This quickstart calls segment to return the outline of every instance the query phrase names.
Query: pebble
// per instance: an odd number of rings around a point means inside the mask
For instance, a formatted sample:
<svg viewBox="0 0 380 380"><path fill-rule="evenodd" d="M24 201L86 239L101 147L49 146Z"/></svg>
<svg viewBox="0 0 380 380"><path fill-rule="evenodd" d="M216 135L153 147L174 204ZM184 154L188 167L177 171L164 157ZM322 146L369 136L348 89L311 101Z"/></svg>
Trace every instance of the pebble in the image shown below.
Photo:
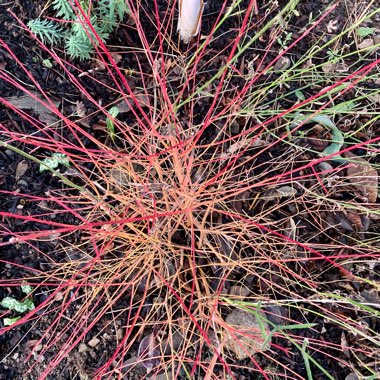
<svg viewBox="0 0 380 380"><path fill-rule="evenodd" d="M124 329L119 328L118 330L117 328L116 335L117 339L120 340L122 339L124 335L123 330Z"/></svg>
<svg viewBox="0 0 380 380"><path fill-rule="evenodd" d="M89 341L88 344L89 346L94 348L95 347L100 343L100 339L99 339L95 337Z"/></svg>
<svg viewBox="0 0 380 380"><path fill-rule="evenodd" d="M81 343L78 348L78 352L81 353L85 352L89 350L89 348L85 343Z"/></svg>

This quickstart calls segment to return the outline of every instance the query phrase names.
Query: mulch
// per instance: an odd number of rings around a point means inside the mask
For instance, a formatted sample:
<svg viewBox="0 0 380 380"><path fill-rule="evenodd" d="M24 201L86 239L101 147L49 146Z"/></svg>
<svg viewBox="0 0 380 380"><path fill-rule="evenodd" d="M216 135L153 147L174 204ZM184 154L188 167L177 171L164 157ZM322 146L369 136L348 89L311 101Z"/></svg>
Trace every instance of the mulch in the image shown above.
<svg viewBox="0 0 380 380"><path fill-rule="evenodd" d="M70 114L80 102L91 116L87 121L88 125L97 126L88 132L106 144L111 144L98 110L56 66L52 70L43 65L43 60L50 58L17 23L9 12L8 7L25 22L36 17L46 5L46 1L19 0L0 4L0 37L12 50L51 98L59 102L65 114ZM32 347L51 323L47 315L33 321L19 325L0 337L0 380L38 379L55 353L51 350L41 360L36 353L31 353ZM357 345L358 336L346 335L344 329L325 316L309 313L310 304L305 308L301 305L290 312L287 318L302 323L312 323L316 326L311 329L299 329L292 332L299 342L306 338L320 347L311 356L324 367L334 379L345 379L351 370L341 366L337 357L348 362L351 356L342 348L345 342L349 345ZM20 176L15 175L21 162L25 160L11 150L0 147L0 188L8 193L0 193L0 211L11 213L26 212L19 205L26 201L16 193L20 192L38 197L62 187L58 179L47 173L40 173L38 164L30 162L28 170ZM48 379L87 379L111 357L116 346L113 336L118 333L117 328L107 325L107 320L113 317L109 314L86 335L86 343L90 342L97 336L101 337L99 343L82 351L75 348ZM43 253L56 251L54 242L33 241L33 248L25 244L0 246L0 276L3 282L11 282L39 270L43 271L47 268ZM302 231L299 238L306 242L312 242L317 246L336 241L349 246L351 238L358 239L366 233L379 233L379 227L369 221L365 231L359 231L339 213L332 215L322 214L323 218L335 218L332 222L339 224L340 228L328 229L321 233L307 216L307 208L318 210L315 204L305 202L294 219ZM126 26L118 29L109 42L112 51L121 56L120 67L138 74L128 77L128 84L134 88L149 84L148 78L152 73L144 52L140 51L137 33L133 28ZM318 283L325 285L321 292L362 293L367 290L363 284L351 283L349 287L337 268L328 268L316 261L307 262L306 256L303 263L289 264L289 269L302 276L310 278L318 277ZM253 293L273 296L280 300L285 297L270 286L271 280L280 285L282 279L277 275L272 275L271 264L261 267L261 280L245 278L246 273L236 273L234 281L242 280L251 287ZM87 90L99 103L110 104L119 98L108 72L99 70L96 81L83 79ZM294 350L288 355L280 347L288 347L288 342L282 338L273 338L273 358L306 379L308 375L304 357L300 351ZM281 205L276 197L260 201L252 210L247 200L238 200L234 206L252 215L265 208L275 205L273 213L268 216L273 220L285 220L291 217L295 211L292 204ZM215 52L221 51L235 34L229 32L237 26L233 18L217 33L226 37L218 39L203 59L211 62L204 75L205 82L216 73L225 57L212 61ZM7 217L0 220L1 242L8 242L14 232L45 230L45 225ZM6 107L0 106L0 123L5 129L24 134L35 134L35 128L22 117ZM0 47L0 68L32 91L33 86L28 76L4 49ZM309 14L323 8L326 2L319 1L301 1L297 9L300 14L288 28L296 36L307 23ZM292 51L294 61L299 59L324 32L327 21L321 25ZM257 156L257 164L264 173L271 157L285 155L288 148L286 144L278 144ZM290 107L298 101L293 86L268 94L268 103L281 95L281 106ZM206 34L213 24L212 15L217 14L220 8L219 1L209 1L206 5L201 33ZM154 28L149 28L151 21L147 16L153 12L153 2L145 1L141 15L148 40L157 44ZM326 311L353 320L360 318L360 313L354 307L326 306ZM6 98L23 96L23 92L0 78L0 97ZM235 373L238 379L252 379L251 362L246 360L235 364ZM206 98L199 102L193 111L195 116L194 124L201 122L212 100ZM0 300L9 295L17 299L23 296L18 287L2 286L0 290ZM380 265L375 265L370 271L364 267L369 280L380 281ZM54 216L54 222L74 224L76 219L68 213ZM329 17L344 22L347 10L342 4ZM364 317L363 323L369 329L380 332L379 320ZM48 289L43 288L33 297L36 307L47 298ZM94 61L78 62L74 64L83 72L94 70ZM200 139L205 145L214 139L217 130L208 129ZM259 353L256 360L262 368L268 368L272 364L267 357ZM313 378L322 380L327 377L313 365ZM137 353L139 344L135 343L125 359L133 358ZM244 80L238 77L231 79L231 86L239 88ZM274 49L266 58L269 63L278 53L279 46L275 45ZM29 215L39 212L37 203L26 208ZM126 54L126 50L114 47L122 46L126 38L132 54ZM337 348L328 353L322 346L325 341ZM83 147L90 149L94 146L91 140L83 139ZM336 195L339 200L350 200L348 192ZM305 288L300 298L308 298L314 294ZM266 43L264 39L256 44L255 49L265 49ZM233 133L241 133L246 127L246 123L241 123ZM138 75L145 60L144 83ZM79 233L70 236L71 242L80 241L81 237ZM159 1L160 7L159 12L165 13L165 1ZM64 137L70 141L74 139L68 131L63 131ZM61 250L55 261L65 260ZM34 365L32 372L25 375L32 361ZM122 316L118 316L117 325L122 326ZM172 77L171 86L176 87L176 78ZM178 233L173 239L182 239L184 235ZM114 305L115 309L123 305L121 301ZM361 269L353 265L350 270L357 271ZM324 146L314 146L316 150L323 150ZM129 113L120 118L133 118ZM362 151L356 149L355 154L362 155ZM25 144L25 148L30 153L32 149ZM281 73L273 73L274 80ZM355 95L347 92L347 99ZM76 303L71 303L70 308L75 309ZM299 141L300 147L308 141ZM258 151L253 149L250 153L256 155ZM0 329L4 322L0 318ZM367 361L363 353L361 360ZM245 58L250 60L249 51ZM29 363L25 360L30 355Z"/></svg>

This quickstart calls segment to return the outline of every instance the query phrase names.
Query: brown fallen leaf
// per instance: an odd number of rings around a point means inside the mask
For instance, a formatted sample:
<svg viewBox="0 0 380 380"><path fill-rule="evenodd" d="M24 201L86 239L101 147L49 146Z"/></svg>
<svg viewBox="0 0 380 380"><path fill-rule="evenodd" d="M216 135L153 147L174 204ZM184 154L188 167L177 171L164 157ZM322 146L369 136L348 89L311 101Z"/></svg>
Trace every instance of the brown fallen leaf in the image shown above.
<svg viewBox="0 0 380 380"><path fill-rule="evenodd" d="M138 351L138 356L140 359L143 366L149 370L150 370L159 364L160 360L160 346L158 341L154 334L150 334L142 339L139 346Z"/></svg>
<svg viewBox="0 0 380 380"><path fill-rule="evenodd" d="M356 210L350 210L352 211L347 211L346 215L347 217L351 222L354 227L355 225L356 230L361 230L364 228L361 220L360 216Z"/></svg>
<svg viewBox="0 0 380 380"><path fill-rule="evenodd" d="M17 181L25 174L28 169L28 163L26 160L22 160L17 164L15 176L16 181Z"/></svg>
<svg viewBox="0 0 380 380"><path fill-rule="evenodd" d="M345 152L344 157L349 159L350 165L347 169L347 176L349 181L362 196L362 199L371 203L375 203L378 195L378 175L377 171L373 168L369 162L362 158L350 152Z"/></svg>
<svg viewBox="0 0 380 380"><path fill-rule="evenodd" d="M268 350L270 346L270 340L266 340L270 334L268 324L265 317L260 313L252 313L239 309L235 309L227 316L225 321L229 326L229 328L225 328L225 346L229 351L233 352L238 360L243 360L256 353ZM260 316L260 323L256 318L255 314Z"/></svg>
<svg viewBox="0 0 380 380"><path fill-rule="evenodd" d="M358 49L364 49L368 47L374 46L374 40L372 38L369 38L365 39L359 44L357 46Z"/></svg>
<svg viewBox="0 0 380 380"><path fill-rule="evenodd" d="M260 197L260 199L271 200L277 199L283 197L291 197L296 195L297 194L297 190L290 186L285 186L275 189L270 189L264 192Z"/></svg>
<svg viewBox="0 0 380 380"><path fill-rule="evenodd" d="M122 55L119 54L115 52L110 52L110 54L116 64L121 62L122 58Z"/></svg>
<svg viewBox="0 0 380 380"><path fill-rule="evenodd" d="M56 115L52 112L50 108L40 102L48 103L46 99L42 96L36 93L31 92L31 95L28 95L17 97L18 96L6 98L6 101L13 105L15 107L21 109L26 109L31 110L37 114L40 121L48 125L55 123L58 119ZM58 101L51 100L54 106L58 107L59 103Z"/></svg>
<svg viewBox="0 0 380 380"><path fill-rule="evenodd" d="M130 96L128 99L129 103L127 103L125 99L123 99L116 104L115 104L118 108L119 109L119 113L123 113L131 111L131 107L135 107L136 106L135 101L137 101L140 106L143 107L149 107L150 105L150 97L144 94L135 94L133 100Z"/></svg>
<svg viewBox="0 0 380 380"><path fill-rule="evenodd" d="M283 71L290 67L291 63L291 61L288 57L284 56L283 56L276 62L274 67L274 71Z"/></svg>

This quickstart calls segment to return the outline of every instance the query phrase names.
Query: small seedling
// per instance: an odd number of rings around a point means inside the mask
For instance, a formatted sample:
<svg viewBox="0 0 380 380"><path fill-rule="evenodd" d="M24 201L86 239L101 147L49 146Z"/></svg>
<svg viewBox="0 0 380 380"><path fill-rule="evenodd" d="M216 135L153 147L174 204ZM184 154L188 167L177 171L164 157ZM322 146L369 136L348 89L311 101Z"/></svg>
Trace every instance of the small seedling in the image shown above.
<svg viewBox="0 0 380 380"><path fill-rule="evenodd" d="M10 326L17 322L17 321L22 318L18 316L19 317L9 318L4 318L3 320L4 326Z"/></svg>
<svg viewBox="0 0 380 380"><path fill-rule="evenodd" d="M122 20L128 11L128 7L125 0L103 0L99 1L96 7L91 6L91 1L85 0L80 2L82 9L75 9L75 3L70 0L54 0L52 5L56 13L57 18L61 18L64 22L58 23L50 20L40 19L36 19L28 21L28 26L33 34L39 37L43 43L47 42L54 44L64 42L66 52L73 58L78 58L82 60L91 58L91 55L94 51L94 46L98 44L100 39L103 43Z"/></svg>
<svg viewBox="0 0 380 380"><path fill-rule="evenodd" d="M44 159L40 165L39 171L42 173L48 170L52 171L57 168L60 164L66 166L70 166L70 163L66 155L61 153L53 153L51 157L47 158Z"/></svg>
<svg viewBox="0 0 380 380"><path fill-rule="evenodd" d="M291 40L292 36L292 32L286 32L285 38L280 38L282 37L277 38L277 42L281 47L282 51L283 50L287 49L288 44Z"/></svg>
<svg viewBox="0 0 380 380"><path fill-rule="evenodd" d="M0 303L3 308L20 313L24 313L32 310L36 308L31 298L27 298L20 302L13 297L7 296ZM17 316L12 318L4 318L3 320L4 326L9 326L13 324L18 321L22 317ZM31 286L27 284L23 284L21 287L22 292L26 294L30 294L33 290Z"/></svg>
<svg viewBox="0 0 380 380"><path fill-rule="evenodd" d="M0 303L1 306L9 310L11 310L15 311L19 313L23 313L27 311L33 310L35 308L34 304L32 300L28 298L22 301L18 301L12 297L5 297Z"/></svg>
<svg viewBox="0 0 380 380"><path fill-rule="evenodd" d="M33 289L30 285L26 284L22 284L24 285L21 285L21 289L23 293L28 294L30 294L33 290Z"/></svg>
<svg viewBox="0 0 380 380"><path fill-rule="evenodd" d="M115 127L114 122L113 120L117 117L119 113L119 109L117 106L113 106L108 112L112 118L107 117L106 124L108 133L112 141L114 141L115 135Z"/></svg>
<svg viewBox="0 0 380 380"><path fill-rule="evenodd" d="M302 91L298 90L295 91L295 96L296 96L298 100L303 101L306 99L306 98Z"/></svg>
<svg viewBox="0 0 380 380"><path fill-rule="evenodd" d="M47 68L52 68L53 66L52 62L48 59L46 59L42 61L43 66Z"/></svg>

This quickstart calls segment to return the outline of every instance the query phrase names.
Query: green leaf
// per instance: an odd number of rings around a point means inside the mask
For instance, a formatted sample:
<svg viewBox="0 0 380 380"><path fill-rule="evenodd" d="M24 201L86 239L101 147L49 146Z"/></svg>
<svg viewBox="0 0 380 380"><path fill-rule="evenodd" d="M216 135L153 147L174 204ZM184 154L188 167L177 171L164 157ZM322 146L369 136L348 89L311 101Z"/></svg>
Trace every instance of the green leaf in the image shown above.
<svg viewBox="0 0 380 380"><path fill-rule="evenodd" d="M4 326L10 326L12 325L20 319L22 318L19 315L18 317L10 318L4 318L3 320Z"/></svg>
<svg viewBox="0 0 380 380"><path fill-rule="evenodd" d="M40 173L43 173L44 171L56 169L60 164L66 166L70 166L70 163L66 155L61 153L53 153L51 158L45 158L42 162L39 169Z"/></svg>
<svg viewBox="0 0 380 380"><path fill-rule="evenodd" d="M12 297L5 297L0 303L1 306L9 310L13 310L19 312L19 313L23 313L27 311L32 310L35 308L34 304L32 300L28 298L23 301L22 302L18 301Z"/></svg>
<svg viewBox="0 0 380 380"><path fill-rule="evenodd" d="M301 352L304 359L305 368L307 373L307 379L309 380L313 380L313 378L310 365L309 356L306 351L306 350L308 346L309 342L307 338L305 338L303 342Z"/></svg>
<svg viewBox="0 0 380 380"><path fill-rule="evenodd" d="M49 59L46 59L42 61L42 64L47 68L52 68L53 66L53 65Z"/></svg>
<svg viewBox="0 0 380 380"><path fill-rule="evenodd" d="M350 101L344 102L338 104L333 107L329 108L328 110L335 113L346 113L352 110L356 107L356 103L351 100Z"/></svg>
<svg viewBox="0 0 380 380"><path fill-rule="evenodd" d="M275 326L276 329L280 331L284 330L288 330L307 329L317 326L317 323L306 323L304 324L297 324L283 325Z"/></svg>
<svg viewBox="0 0 380 380"><path fill-rule="evenodd" d="M33 290L33 289L30 285L26 284L22 284L24 285L21 285L21 289L23 293L28 294L30 294Z"/></svg>
<svg viewBox="0 0 380 380"><path fill-rule="evenodd" d="M296 97L300 100L302 101L306 99L304 94L299 90L296 90L295 93Z"/></svg>
<svg viewBox="0 0 380 380"><path fill-rule="evenodd" d="M115 128L114 124L113 119L117 117L119 113L119 109L117 106L113 106L108 112L112 118L112 119L108 117L107 118L106 122L108 133L112 141L114 141L115 133Z"/></svg>
<svg viewBox="0 0 380 380"><path fill-rule="evenodd" d="M370 27L359 27L356 31L358 36L362 37L366 37L367 36L375 33L375 29Z"/></svg>

